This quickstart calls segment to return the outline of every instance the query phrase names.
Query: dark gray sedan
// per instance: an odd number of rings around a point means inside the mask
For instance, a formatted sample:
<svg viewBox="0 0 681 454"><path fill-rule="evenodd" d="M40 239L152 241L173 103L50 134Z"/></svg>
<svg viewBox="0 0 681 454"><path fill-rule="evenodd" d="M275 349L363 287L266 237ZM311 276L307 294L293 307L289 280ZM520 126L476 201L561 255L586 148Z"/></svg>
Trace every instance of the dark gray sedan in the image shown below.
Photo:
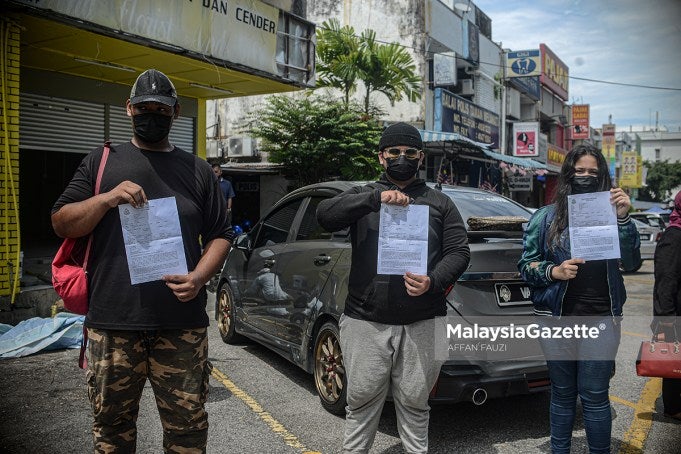
<svg viewBox="0 0 681 454"><path fill-rule="evenodd" d="M266 346L312 374L323 406L332 413L343 414L345 405L345 372L339 344L338 321L346 299L351 253L349 231L327 232L316 221L316 209L319 202L361 183L349 182L325 182L304 187L285 195L249 232L237 237L217 283L216 316L221 336L225 342L232 343L245 336ZM530 290L520 278L516 265L522 251L522 229L473 231L469 229L471 259L469 267L448 295L448 316L465 325L481 317L492 319L505 316L525 316L531 314ZM447 362L443 367L437 384L431 393L431 402L449 402L471 401L480 405L489 397L495 398L546 390L549 383L545 360L541 355L500 361ZM475 218L529 218L531 213L519 204L498 194L476 189L444 185L441 190L454 201L464 220L470 225Z"/></svg>

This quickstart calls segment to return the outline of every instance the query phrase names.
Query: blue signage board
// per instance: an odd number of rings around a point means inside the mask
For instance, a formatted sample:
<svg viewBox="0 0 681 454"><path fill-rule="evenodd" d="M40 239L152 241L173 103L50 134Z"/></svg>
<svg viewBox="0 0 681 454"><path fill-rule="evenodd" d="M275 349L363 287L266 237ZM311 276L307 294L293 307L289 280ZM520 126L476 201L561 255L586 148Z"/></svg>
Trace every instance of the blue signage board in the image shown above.
<svg viewBox="0 0 681 454"><path fill-rule="evenodd" d="M530 77L516 77L508 79L509 84L525 94L529 97L536 101L540 100L541 93L540 76L532 76Z"/></svg>
<svg viewBox="0 0 681 454"><path fill-rule="evenodd" d="M445 132L453 132L477 142L488 144L493 148L499 148L499 115L487 109L481 107L445 89L438 88L433 91L435 96L434 103L434 130Z"/></svg>

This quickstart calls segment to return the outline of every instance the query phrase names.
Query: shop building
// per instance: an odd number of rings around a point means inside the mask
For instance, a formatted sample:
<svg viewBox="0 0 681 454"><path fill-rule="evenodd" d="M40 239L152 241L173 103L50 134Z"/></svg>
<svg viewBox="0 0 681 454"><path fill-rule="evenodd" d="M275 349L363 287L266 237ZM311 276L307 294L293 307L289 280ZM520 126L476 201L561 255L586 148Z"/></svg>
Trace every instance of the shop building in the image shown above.
<svg viewBox="0 0 681 454"><path fill-rule="evenodd" d="M528 118L538 121L541 110L536 104L541 97L539 75L534 87L537 92L535 100L524 91L507 89L504 80L504 52L492 38L492 20L472 2L455 2L451 0L397 0L390 2L368 2L307 0L292 3L304 11L305 17L319 24L328 19L337 19L343 25L351 25L358 34L367 29L375 30L379 42L397 42L410 52L422 81L421 99L416 102L399 101L392 105L381 94L374 94L371 100L386 112L383 120L387 123L402 121L409 122L423 131L427 158L423 176L432 182L448 173L449 182L502 191L504 166L527 174L542 173L547 165L521 157L507 156L506 139L510 134L507 128L512 121ZM209 104L209 140L211 153L209 157L223 162L223 169L237 185L248 178L250 187L254 181L260 189L260 200L249 199L245 208L253 211L254 203L259 202L259 215L270 207L264 203L263 194L270 195L287 185L261 173L274 171L274 167L265 170L252 168L254 162L266 163L266 157L259 154L256 141L242 133L244 117L264 101L262 97L218 100ZM507 98L516 100L512 111L507 114ZM234 202L237 213L241 207L238 193ZM359 97L363 92L361 85L354 96ZM521 98L528 98L526 103L520 104ZM277 188L268 186L276 180ZM256 212L247 215L257 217Z"/></svg>
<svg viewBox="0 0 681 454"><path fill-rule="evenodd" d="M291 2L248 0L212 1L152 0L136 1L114 0L85 2L77 0L5 0L0 7L1 16L2 55L0 81L3 121L0 125L2 150L2 173L0 197L0 216L3 238L0 250L0 296L14 298L20 291L18 275L22 270L22 258L51 257L60 243L50 224L50 210L85 154L108 139L115 144L131 138L131 123L125 112L125 103L136 77L147 68L156 68L169 76L177 87L182 116L173 125L170 141L188 152L206 158L206 101L212 99L291 91L314 86L314 24L293 14Z"/></svg>

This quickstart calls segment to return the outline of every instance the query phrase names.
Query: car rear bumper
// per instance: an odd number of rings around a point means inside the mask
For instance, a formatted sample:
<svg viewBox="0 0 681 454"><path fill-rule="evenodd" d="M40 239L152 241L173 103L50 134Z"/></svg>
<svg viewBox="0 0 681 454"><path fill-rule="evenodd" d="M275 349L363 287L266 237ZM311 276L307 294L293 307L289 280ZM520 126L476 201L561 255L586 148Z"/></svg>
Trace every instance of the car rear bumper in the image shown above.
<svg viewBox="0 0 681 454"><path fill-rule="evenodd" d="M464 365L444 364L437 382L431 393L430 403L453 403L473 400L475 393L477 403L480 404L479 398L484 395L483 403L488 398L499 398L517 395L524 395L548 390L550 386L546 364L542 361L529 363L483 364L470 364Z"/></svg>

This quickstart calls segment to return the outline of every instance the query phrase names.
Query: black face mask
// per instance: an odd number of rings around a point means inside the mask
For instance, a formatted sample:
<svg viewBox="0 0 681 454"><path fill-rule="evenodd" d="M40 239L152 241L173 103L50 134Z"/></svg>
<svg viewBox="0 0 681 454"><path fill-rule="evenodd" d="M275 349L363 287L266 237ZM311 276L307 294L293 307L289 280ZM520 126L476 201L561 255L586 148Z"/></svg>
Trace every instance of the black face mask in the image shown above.
<svg viewBox="0 0 681 454"><path fill-rule="evenodd" d="M593 176L588 176L573 176L571 183L571 194L583 194L588 193L597 192L599 188L599 181L597 177Z"/></svg>
<svg viewBox="0 0 681 454"><path fill-rule="evenodd" d="M162 115L153 113L145 113L133 116L133 123L135 135L136 135L146 143L157 143L166 138L169 134L173 116Z"/></svg>
<svg viewBox="0 0 681 454"><path fill-rule="evenodd" d="M419 159L408 160L403 154L398 158L386 159L387 163L386 173L395 181L406 181L415 176L419 166Z"/></svg>

